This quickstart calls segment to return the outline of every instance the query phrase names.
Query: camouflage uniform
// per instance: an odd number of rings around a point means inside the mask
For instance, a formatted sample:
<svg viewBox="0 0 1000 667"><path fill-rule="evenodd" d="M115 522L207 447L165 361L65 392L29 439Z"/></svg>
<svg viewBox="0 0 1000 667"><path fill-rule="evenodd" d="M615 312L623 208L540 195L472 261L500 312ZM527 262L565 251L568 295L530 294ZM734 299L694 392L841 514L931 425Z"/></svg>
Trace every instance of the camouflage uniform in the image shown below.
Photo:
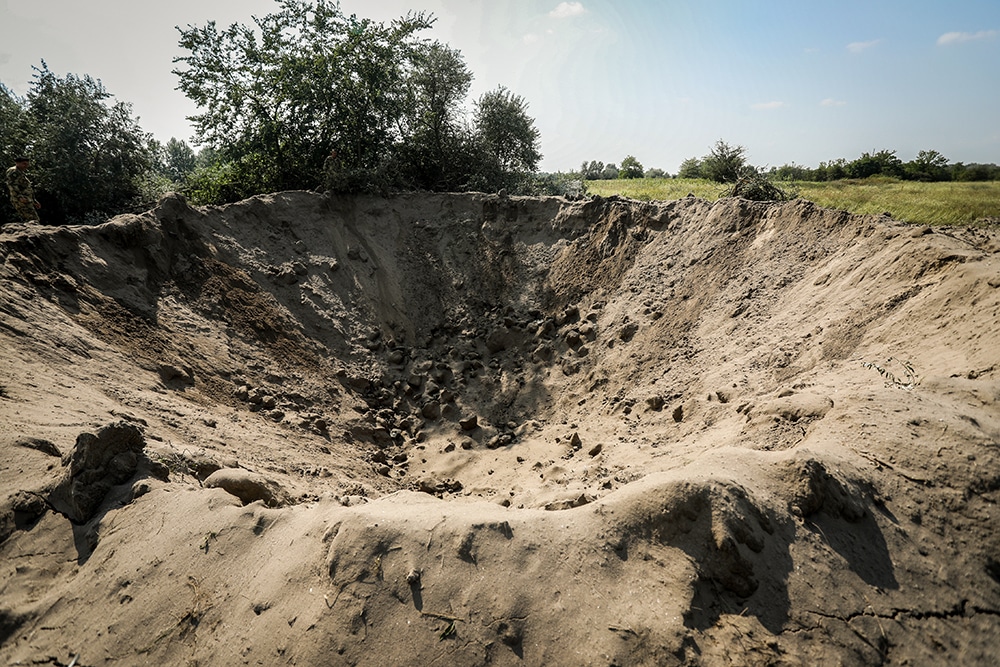
<svg viewBox="0 0 1000 667"><path fill-rule="evenodd" d="M323 167L323 180L322 189L332 191L337 191L341 180L340 173L340 161L336 150L331 150L331 152L325 160Z"/></svg>
<svg viewBox="0 0 1000 667"><path fill-rule="evenodd" d="M6 169L6 181L10 194L11 202L18 215L26 222L41 222L36 209L32 185L24 170L19 170L16 166Z"/></svg>

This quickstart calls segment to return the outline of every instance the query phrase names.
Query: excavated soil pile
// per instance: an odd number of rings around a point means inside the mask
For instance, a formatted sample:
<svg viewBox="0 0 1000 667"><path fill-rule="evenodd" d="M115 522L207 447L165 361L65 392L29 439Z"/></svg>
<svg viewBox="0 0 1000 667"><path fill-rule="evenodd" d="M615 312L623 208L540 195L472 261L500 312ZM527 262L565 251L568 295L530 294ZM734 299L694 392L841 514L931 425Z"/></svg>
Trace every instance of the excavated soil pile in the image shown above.
<svg viewBox="0 0 1000 667"><path fill-rule="evenodd" d="M216 208L193 208L173 195L152 211L91 227L7 226L0 238L0 662L7 665L680 665L994 665L1000 658L1000 235L996 230L914 228L883 217L857 217L798 201L782 204L687 199L670 203L430 194L348 199L292 191Z"/></svg>

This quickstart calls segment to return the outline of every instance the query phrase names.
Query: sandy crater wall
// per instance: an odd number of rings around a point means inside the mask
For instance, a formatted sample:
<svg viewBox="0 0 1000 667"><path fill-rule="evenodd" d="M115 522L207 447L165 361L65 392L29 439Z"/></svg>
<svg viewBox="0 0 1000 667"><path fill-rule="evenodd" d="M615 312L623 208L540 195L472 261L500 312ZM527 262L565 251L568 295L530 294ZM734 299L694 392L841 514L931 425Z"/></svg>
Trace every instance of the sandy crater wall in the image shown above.
<svg viewBox="0 0 1000 667"><path fill-rule="evenodd" d="M99 663L310 664L933 664L937 660L993 665L1000 591L1000 547L995 532L1000 432L997 327L1000 318L1000 247L995 230L933 230L818 208L807 202L567 200L455 195L339 198L291 191L217 208L194 209L172 196L148 213L89 227L3 229L0 279L2 473L0 655L6 662ZM112 423L140 434L126 469L74 465ZM86 476L105 494L84 517L66 510L65 491Z"/></svg>

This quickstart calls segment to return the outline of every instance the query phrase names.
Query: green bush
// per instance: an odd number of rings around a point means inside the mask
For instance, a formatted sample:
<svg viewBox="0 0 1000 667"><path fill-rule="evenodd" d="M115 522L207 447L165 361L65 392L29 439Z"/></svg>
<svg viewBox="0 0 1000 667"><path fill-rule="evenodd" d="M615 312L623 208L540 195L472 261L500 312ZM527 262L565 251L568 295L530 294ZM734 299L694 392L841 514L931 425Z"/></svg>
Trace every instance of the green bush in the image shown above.
<svg viewBox="0 0 1000 667"><path fill-rule="evenodd" d="M720 139L716 143L708 155L701 160L701 177L720 183L734 183L740 178L742 171L746 165L746 149L742 146L731 146Z"/></svg>

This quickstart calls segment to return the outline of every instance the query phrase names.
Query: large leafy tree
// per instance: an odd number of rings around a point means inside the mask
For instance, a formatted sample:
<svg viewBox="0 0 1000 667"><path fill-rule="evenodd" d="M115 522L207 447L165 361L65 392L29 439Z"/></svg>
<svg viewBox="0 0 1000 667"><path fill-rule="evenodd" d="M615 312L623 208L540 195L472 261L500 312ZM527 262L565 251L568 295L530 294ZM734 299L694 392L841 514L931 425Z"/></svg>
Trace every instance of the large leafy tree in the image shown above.
<svg viewBox="0 0 1000 667"><path fill-rule="evenodd" d="M481 97L470 125L463 107L472 79L460 53L444 44L418 38L418 33L434 24L433 16L414 12L387 24L342 14L338 3L328 0L277 0L279 10L245 25L235 24L224 30L212 23L180 29L180 43L190 54L176 59L180 89L198 105L200 112L193 116L197 142L212 151L213 161L197 168L189 179L195 199L211 202L233 200L261 192L321 185L340 191L393 187L413 187L433 189L494 189L524 185L540 160L538 135L523 99L502 88ZM335 160L324 166L332 148L338 152Z"/></svg>
<svg viewBox="0 0 1000 667"><path fill-rule="evenodd" d="M847 177L856 178L865 178L873 176L882 176L901 177L904 172L903 163L895 154L894 150L883 149L872 153L865 152L857 159L846 164Z"/></svg>
<svg viewBox="0 0 1000 667"><path fill-rule="evenodd" d="M483 94L477 102L474 122L476 139L482 153L481 167L478 176L482 189L505 188L516 190L524 186L531 174L535 172L542 157L539 148L539 132L534 125L534 121L527 113L527 101L500 85L497 89Z"/></svg>
<svg viewBox="0 0 1000 667"><path fill-rule="evenodd" d="M44 61L35 70L29 90L22 100L5 89L0 92L0 132L3 157L8 165L16 153L27 153L33 162L32 177L38 199L43 203L42 220L51 223L74 223L94 221L121 211L136 203L140 196L143 178L151 168L150 136L141 130L128 104L120 101L115 102L98 79L70 74L61 78L49 70Z"/></svg>
<svg viewBox="0 0 1000 667"><path fill-rule="evenodd" d="M643 177L644 171L642 164L634 156L630 155L622 160L619 172L619 177L625 179L635 179Z"/></svg>
<svg viewBox="0 0 1000 667"><path fill-rule="evenodd" d="M412 73L409 78L412 106L408 113L409 140L400 147L407 173L415 186L433 189L458 189L464 184L470 168L469 137L462 120L462 106L472 82L473 76L466 66L460 52L440 42L422 45L415 51Z"/></svg>
<svg viewBox="0 0 1000 667"><path fill-rule="evenodd" d="M920 150L914 160L904 165L905 176L909 179L923 181L943 181L949 178L947 158L936 150Z"/></svg>
<svg viewBox="0 0 1000 667"><path fill-rule="evenodd" d="M319 182L324 158L335 147L346 169L372 172L385 166L400 135L411 100L405 81L416 45L415 33L430 26L434 20L423 13L411 14L388 25L342 14L338 4L326 1L279 0L279 11L254 20L254 26L235 24L222 31L211 21L206 26L182 28L180 44L191 53L174 61L187 66L176 70L180 89L202 109L193 118L197 141L216 149L234 178L243 184L241 195L279 189L314 186Z"/></svg>

